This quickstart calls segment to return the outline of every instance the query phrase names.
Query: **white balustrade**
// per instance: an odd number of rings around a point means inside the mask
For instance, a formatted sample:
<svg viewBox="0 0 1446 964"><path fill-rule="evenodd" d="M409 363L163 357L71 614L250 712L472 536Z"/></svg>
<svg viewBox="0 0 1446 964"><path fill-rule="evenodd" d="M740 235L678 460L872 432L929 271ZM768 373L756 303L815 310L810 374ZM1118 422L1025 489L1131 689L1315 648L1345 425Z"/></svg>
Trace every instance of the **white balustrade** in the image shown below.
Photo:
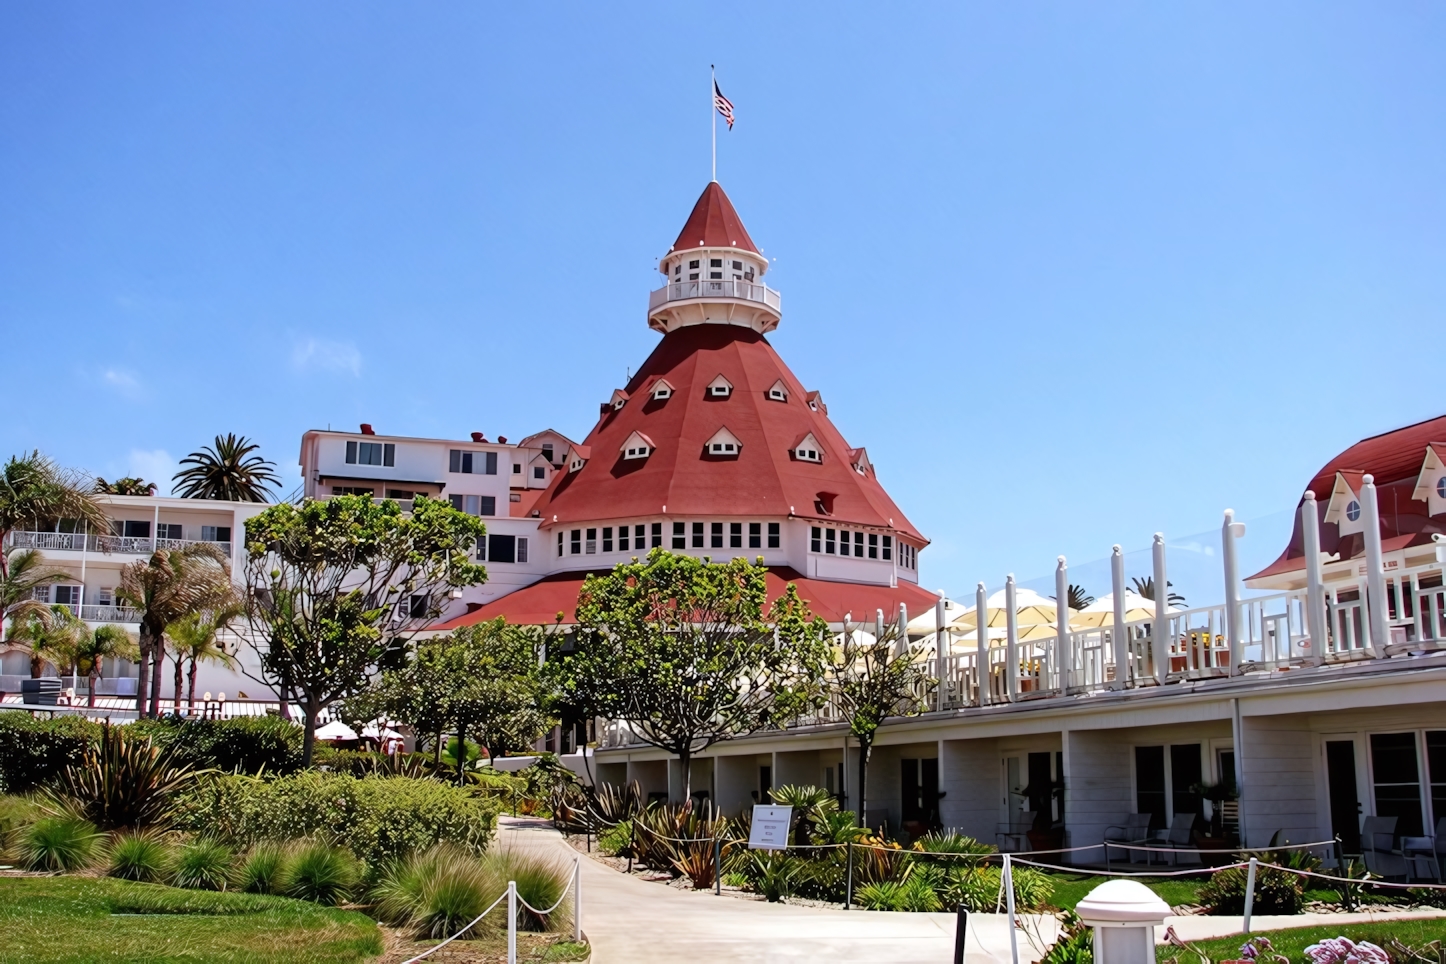
<svg viewBox="0 0 1446 964"><path fill-rule="evenodd" d="M716 298L725 298L749 301L763 304L775 310L781 310L781 296L779 292L759 283L739 280L700 280L671 283L650 293L649 311L669 302L688 300L704 300Z"/></svg>

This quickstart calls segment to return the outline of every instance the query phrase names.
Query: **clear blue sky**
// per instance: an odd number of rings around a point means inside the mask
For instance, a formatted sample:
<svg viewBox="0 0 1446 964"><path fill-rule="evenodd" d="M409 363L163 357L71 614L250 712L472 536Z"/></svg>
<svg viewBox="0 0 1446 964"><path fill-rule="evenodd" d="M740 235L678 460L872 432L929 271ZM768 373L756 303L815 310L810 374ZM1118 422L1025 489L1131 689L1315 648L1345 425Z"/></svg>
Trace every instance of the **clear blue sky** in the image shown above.
<svg viewBox="0 0 1446 964"><path fill-rule="evenodd" d="M1050 573L1055 555L1098 560L1116 542L1141 550L1157 528L1175 537L1216 528L1226 505L1246 519L1278 514L1246 538L1255 559L1278 553L1280 520L1318 466L1355 439L1446 411L1440 380L1446 349L1446 6L1439 3L789 4L756 6L397 3L57 3L0 6L0 307L7 392L0 455L35 447L93 473L168 476L176 459L226 430L256 437L294 485L302 431L372 421L382 432L459 437L474 429L515 438L547 426L581 437L600 403L657 342L643 320L655 267L708 178L708 64L737 108L737 128L719 134L719 177L774 266L786 312L773 342L854 445L867 445L886 487L934 544L921 556L924 584L968 595L976 580Z"/></svg>

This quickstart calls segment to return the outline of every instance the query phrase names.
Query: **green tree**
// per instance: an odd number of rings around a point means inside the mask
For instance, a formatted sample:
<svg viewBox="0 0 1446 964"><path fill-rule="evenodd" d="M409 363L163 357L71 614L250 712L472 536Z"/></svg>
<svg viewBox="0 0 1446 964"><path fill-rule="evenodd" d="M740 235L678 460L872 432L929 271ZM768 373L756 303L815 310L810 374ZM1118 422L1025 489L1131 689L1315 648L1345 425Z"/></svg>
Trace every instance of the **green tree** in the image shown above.
<svg viewBox="0 0 1446 964"><path fill-rule="evenodd" d="M627 723L638 739L676 754L683 769L683 800L691 798L691 761L695 755L718 742L771 726L783 727L819 699L819 684L827 654L827 628L811 617L793 585L766 611L766 567L738 558L722 565L654 548L645 561L618 565L608 574L588 577L580 593L571 650L563 653L552 670L561 699L592 714Z"/></svg>
<svg viewBox="0 0 1446 964"><path fill-rule="evenodd" d="M9 641L12 647L23 648L30 656L31 678L40 678L47 662L55 666L58 674L67 670L73 665L81 638L89 629L67 606L54 605L43 611L31 611L12 628Z"/></svg>
<svg viewBox="0 0 1446 964"><path fill-rule="evenodd" d="M391 499L378 503L365 496L336 496L326 500L272 506L246 522L247 612L264 682L287 700L296 692L305 714L304 763L310 765L317 713L332 704L363 693L383 663L441 615L452 591L485 582L485 569L469 560L469 552L486 530L481 520L452 508L449 503L418 496L408 516Z"/></svg>
<svg viewBox="0 0 1446 964"><path fill-rule="evenodd" d="M10 458L0 473L0 545L14 529L60 520L75 520L79 527L104 532L109 528L108 516L92 491L90 481L80 473L63 469L37 451L33 451L28 455ZM9 560L7 554L0 554L0 579L9 578Z"/></svg>
<svg viewBox="0 0 1446 964"><path fill-rule="evenodd" d="M856 805L861 824L865 818L867 768L878 729L887 718L917 715L923 711L929 688L936 681L929 676L923 646L908 643L905 628L895 623L884 624L881 631L871 635L862 633L860 625L846 622L845 630L834 646L832 659L827 666L826 681L829 698L848 722L850 734L858 743L858 794Z"/></svg>
<svg viewBox="0 0 1446 964"><path fill-rule="evenodd" d="M75 650L75 659L79 670L87 674L89 682L88 706L94 707L98 682L103 676L102 667L103 661L106 657L129 660L137 660L139 652L134 639L131 634L118 625L106 624L80 634Z"/></svg>
<svg viewBox="0 0 1446 964"><path fill-rule="evenodd" d="M212 543L192 543L175 550L157 549L148 560L131 563L122 569L118 597L140 612L139 653L139 676L137 690L137 708L139 717L158 716L167 627L192 613L218 609L233 604L238 598L226 557Z"/></svg>
<svg viewBox="0 0 1446 964"><path fill-rule="evenodd" d="M108 482L103 478L98 477L95 482L94 491L99 494L105 494L135 496L154 496L158 484L147 482L139 477L124 477L112 482Z"/></svg>
<svg viewBox="0 0 1446 964"><path fill-rule="evenodd" d="M245 614L239 594L216 608L190 612L168 626L165 634L171 644L175 661L174 690L174 706L179 709L181 697L183 666L188 664L187 706L194 706L197 669L200 662L216 662L228 666L234 666L236 661L219 639L219 635Z"/></svg>
<svg viewBox="0 0 1446 964"><path fill-rule="evenodd" d="M35 598L35 590L59 580L71 578L67 570L47 565L44 556L37 549L12 548L5 552L6 560L0 580L0 640L4 635L4 626L7 621L14 625L31 615L49 615L49 606Z"/></svg>
<svg viewBox="0 0 1446 964"><path fill-rule="evenodd" d="M207 446L188 455L180 464L186 467L173 476L178 496L189 498L261 503L270 501L273 487L280 485L280 480L274 471L276 464L252 453L259 450L259 445L244 437L229 433L224 437L216 435L213 447Z"/></svg>
<svg viewBox="0 0 1446 964"><path fill-rule="evenodd" d="M1152 575L1147 577L1132 577L1132 583L1136 594L1145 599L1155 602L1155 587ZM1183 607L1186 601L1184 596L1175 592L1168 592L1167 601L1167 606L1176 606ZM1167 591L1174 583L1167 581Z"/></svg>

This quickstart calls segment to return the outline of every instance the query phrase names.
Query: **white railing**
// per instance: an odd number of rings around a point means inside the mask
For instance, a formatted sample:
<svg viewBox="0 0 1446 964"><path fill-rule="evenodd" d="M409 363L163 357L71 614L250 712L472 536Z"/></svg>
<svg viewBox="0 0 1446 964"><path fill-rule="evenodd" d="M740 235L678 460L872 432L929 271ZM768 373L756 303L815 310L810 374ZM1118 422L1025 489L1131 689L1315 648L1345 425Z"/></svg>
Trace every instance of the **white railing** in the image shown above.
<svg viewBox="0 0 1446 964"><path fill-rule="evenodd" d="M649 312L666 303L677 301L722 298L748 301L762 304L777 311L781 311L781 293L759 283L737 280L700 280L671 283L650 293L649 300Z"/></svg>
<svg viewBox="0 0 1446 964"><path fill-rule="evenodd" d="M6 540L12 548L33 548L44 551L88 551L104 553L147 554L158 548L174 550L197 544L213 545L229 558L233 543L191 539L177 539L73 533L18 531L10 532Z"/></svg>
<svg viewBox="0 0 1446 964"><path fill-rule="evenodd" d="M94 622L135 623L140 622L140 611L126 606L104 605L81 605L79 615L81 619ZM73 612L75 607L71 607Z"/></svg>

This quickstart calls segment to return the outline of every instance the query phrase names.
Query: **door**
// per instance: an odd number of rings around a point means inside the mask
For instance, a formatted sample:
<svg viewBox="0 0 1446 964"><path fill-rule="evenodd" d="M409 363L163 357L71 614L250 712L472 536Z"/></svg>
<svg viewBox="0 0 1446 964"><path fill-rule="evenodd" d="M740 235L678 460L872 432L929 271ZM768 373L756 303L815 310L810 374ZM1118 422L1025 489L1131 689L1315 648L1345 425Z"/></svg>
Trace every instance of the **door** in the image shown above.
<svg viewBox="0 0 1446 964"><path fill-rule="evenodd" d="M1370 734L1370 741L1376 816L1397 816L1396 834L1417 836L1423 833L1423 813L1421 795L1420 769L1417 748L1417 736L1415 732Z"/></svg>
<svg viewBox="0 0 1446 964"><path fill-rule="evenodd" d="M1053 805L1054 797L1053 791L1052 756L1051 752L1030 752L1027 759L1028 784L1026 790L1030 810L1036 814L1035 828L1043 830L1052 826L1054 821Z"/></svg>
<svg viewBox="0 0 1446 964"><path fill-rule="evenodd" d="M1360 805L1357 792L1357 779L1355 757L1355 745L1353 740L1330 740L1325 742L1329 801L1332 833L1340 838L1344 853L1360 854Z"/></svg>

